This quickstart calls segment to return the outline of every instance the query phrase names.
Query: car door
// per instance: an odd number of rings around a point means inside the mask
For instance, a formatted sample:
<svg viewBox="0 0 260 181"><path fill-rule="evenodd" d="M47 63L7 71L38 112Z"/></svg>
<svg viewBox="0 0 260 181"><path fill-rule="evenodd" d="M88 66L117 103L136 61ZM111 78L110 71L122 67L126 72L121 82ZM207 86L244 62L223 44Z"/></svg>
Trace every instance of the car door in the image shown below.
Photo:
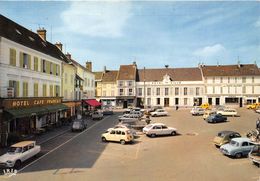
<svg viewBox="0 0 260 181"><path fill-rule="evenodd" d="M163 135L167 135L171 134L169 128L165 125L163 125L162 128L162 133Z"/></svg>
<svg viewBox="0 0 260 181"><path fill-rule="evenodd" d="M156 125L152 128L151 133L152 134L161 135L161 131L162 129L160 125Z"/></svg>
<svg viewBox="0 0 260 181"><path fill-rule="evenodd" d="M22 153L20 159L22 162L28 159L29 157L29 150L28 146L24 146L22 149Z"/></svg>
<svg viewBox="0 0 260 181"><path fill-rule="evenodd" d="M109 141L114 141L116 139L115 130L111 130L108 135L106 139Z"/></svg>
<svg viewBox="0 0 260 181"><path fill-rule="evenodd" d="M30 143L32 144L28 145L28 159L34 156L35 152L34 147L35 149L34 144L35 143Z"/></svg>
<svg viewBox="0 0 260 181"><path fill-rule="evenodd" d="M116 130L115 133L115 140L113 140L119 142L121 140L122 136L121 137L122 133L121 130Z"/></svg>
<svg viewBox="0 0 260 181"><path fill-rule="evenodd" d="M251 150L252 149L252 145L249 144L249 142L244 141L246 142L242 142L241 147L241 153L242 151L243 155L247 155Z"/></svg>

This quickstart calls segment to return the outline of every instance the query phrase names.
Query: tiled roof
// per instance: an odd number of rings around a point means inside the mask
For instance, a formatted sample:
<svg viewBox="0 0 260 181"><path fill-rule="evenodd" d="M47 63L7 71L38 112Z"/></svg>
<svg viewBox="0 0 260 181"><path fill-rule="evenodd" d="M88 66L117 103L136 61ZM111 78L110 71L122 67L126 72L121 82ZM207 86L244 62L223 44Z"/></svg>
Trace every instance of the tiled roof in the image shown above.
<svg viewBox="0 0 260 181"><path fill-rule="evenodd" d="M136 80L136 65L121 65L119 71L118 76L118 80Z"/></svg>
<svg viewBox="0 0 260 181"><path fill-rule="evenodd" d="M238 65L226 65L212 66L208 66L204 65L201 67L204 76L246 76L259 75L260 77L260 71L256 64L242 64Z"/></svg>
<svg viewBox="0 0 260 181"><path fill-rule="evenodd" d="M103 75L102 82L116 82L118 73L118 71L112 70L107 70Z"/></svg>
<svg viewBox="0 0 260 181"><path fill-rule="evenodd" d="M137 81L143 82L145 77L145 81L162 81L164 76L166 75L166 74L170 76L171 80L176 81L201 81L202 79L202 77L201 72L199 68L171 68L165 69L166 68L162 69L138 69Z"/></svg>
<svg viewBox="0 0 260 181"><path fill-rule="evenodd" d="M27 47L43 53L58 59L65 62L68 62L67 58L56 46L51 43L47 41L42 40L38 34L31 31L18 24L7 18L2 15L0 15L0 36L10 40Z"/></svg>
<svg viewBox="0 0 260 181"><path fill-rule="evenodd" d="M101 80L102 78L103 72L94 72L95 76L95 80Z"/></svg>

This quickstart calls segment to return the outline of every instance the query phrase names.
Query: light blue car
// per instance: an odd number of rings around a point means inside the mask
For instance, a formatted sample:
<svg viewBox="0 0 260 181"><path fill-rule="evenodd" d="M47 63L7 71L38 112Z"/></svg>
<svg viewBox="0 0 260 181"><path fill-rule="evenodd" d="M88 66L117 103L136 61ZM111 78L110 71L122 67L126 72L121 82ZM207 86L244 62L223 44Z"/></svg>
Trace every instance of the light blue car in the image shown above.
<svg viewBox="0 0 260 181"><path fill-rule="evenodd" d="M248 138L244 138L240 137L242 138L233 138L230 142L230 143L223 145L220 147L220 151L225 155L237 158L240 158L244 156L247 156L250 151L251 151L254 146L254 144Z"/></svg>

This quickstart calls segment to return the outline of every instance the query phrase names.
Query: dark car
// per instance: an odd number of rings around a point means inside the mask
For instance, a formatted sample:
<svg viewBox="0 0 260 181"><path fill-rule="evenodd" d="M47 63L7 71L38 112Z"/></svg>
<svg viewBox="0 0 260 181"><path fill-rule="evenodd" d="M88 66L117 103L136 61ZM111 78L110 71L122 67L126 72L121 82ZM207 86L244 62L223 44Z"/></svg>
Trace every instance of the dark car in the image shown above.
<svg viewBox="0 0 260 181"><path fill-rule="evenodd" d="M222 131L218 132L213 141L217 148L218 147L219 147L230 142L232 140L230 139L237 138L241 137L241 136L238 132L223 130L225 131Z"/></svg>
<svg viewBox="0 0 260 181"><path fill-rule="evenodd" d="M209 123L213 123L226 122L227 120L227 118L226 117L221 115L222 114L214 114L210 116L205 120Z"/></svg>
<svg viewBox="0 0 260 181"><path fill-rule="evenodd" d="M82 120L75 120L72 124L71 130L72 132L77 131L82 131L86 129L87 125L86 125L84 120L80 119Z"/></svg>

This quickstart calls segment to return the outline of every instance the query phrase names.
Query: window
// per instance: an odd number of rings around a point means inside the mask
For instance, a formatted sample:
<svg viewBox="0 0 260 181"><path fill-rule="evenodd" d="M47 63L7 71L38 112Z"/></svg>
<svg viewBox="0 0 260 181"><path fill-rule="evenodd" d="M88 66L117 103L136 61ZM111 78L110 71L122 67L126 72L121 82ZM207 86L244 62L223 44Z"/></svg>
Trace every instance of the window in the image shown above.
<svg viewBox="0 0 260 181"><path fill-rule="evenodd" d="M159 96L160 94L160 88L156 88L156 95Z"/></svg>
<svg viewBox="0 0 260 181"><path fill-rule="evenodd" d="M220 83L223 83L223 77L220 77Z"/></svg>
<svg viewBox="0 0 260 181"><path fill-rule="evenodd" d="M255 93L254 88L254 86L252 86L252 94L254 94Z"/></svg>
<svg viewBox="0 0 260 181"><path fill-rule="evenodd" d="M11 48L10 47L10 52L9 50L10 54L9 58L10 56L10 65L15 66L16 66L16 50Z"/></svg>
<svg viewBox="0 0 260 181"><path fill-rule="evenodd" d="M200 95L200 88L198 87L196 87L196 96Z"/></svg>
<svg viewBox="0 0 260 181"><path fill-rule="evenodd" d="M111 96L115 96L114 90L111 90Z"/></svg>
<svg viewBox="0 0 260 181"><path fill-rule="evenodd" d="M113 130L109 133L111 134L115 134L115 131Z"/></svg>
<svg viewBox="0 0 260 181"><path fill-rule="evenodd" d="M133 89L129 89L129 91L128 89L129 95L133 95Z"/></svg>
<svg viewBox="0 0 260 181"><path fill-rule="evenodd" d="M43 84L42 89L43 89L42 92L43 97L46 97L47 95L47 85L45 84Z"/></svg>
<svg viewBox="0 0 260 181"><path fill-rule="evenodd" d="M42 62L42 64L41 68L43 73L47 72L46 71L46 60L42 59L41 64Z"/></svg>
<svg viewBox="0 0 260 181"><path fill-rule="evenodd" d="M213 81L214 84L215 82L215 78L214 76L212 81Z"/></svg>
<svg viewBox="0 0 260 181"><path fill-rule="evenodd" d="M138 88L138 96L142 96L142 88Z"/></svg>
<svg viewBox="0 0 260 181"><path fill-rule="evenodd" d="M244 142L243 141L242 146L248 146L248 142Z"/></svg>
<svg viewBox="0 0 260 181"><path fill-rule="evenodd" d="M50 85L50 90L49 88L50 95L49 93L50 97L53 97L53 85Z"/></svg>
<svg viewBox="0 0 260 181"><path fill-rule="evenodd" d="M116 134L119 135L121 135L121 131L120 130L116 130Z"/></svg>
<svg viewBox="0 0 260 181"><path fill-rule="evenodd" d="M213 86L213 94L215 94L215 86Z"/></svg>
<svg viewBox="0 0 260 181"><path fill-rule="evenodd" d="M38 83L34 83L34 97L38 97Z"/></svg>
<svg viewBox="0 0 260 181"><path fill-rule="evenodd" d="M246 93L246 86L243 86L242 89L242 93Z"/></svg>
<svg viewBox="0 0 260 181"><path fill-rule="evenodd" d="M169 88L165 88L165 96L168 96L169 94Z"/></svg>
<svg viewBox="0 0 260 181"><path fill-rule="evenodd" d="M147 95L150 96L151 96L151 88L147 88Z"/></svg>
<svg viewBox="0 0 260 181"><path fill-rule="evenodd" d="M60 66L58 65L56 65L56 75L59 76L60 74Z"/></svg>
<svg viewBox="0 0 260 181"><path fill-rule="evenodd" d="M123 81L119 81L119 86L122 87L123 85Z"/></svg>
<svg viewBox="0 0 260 181"><path fill-rule="evenodd" d="M38 71L38 57L34 57L34 71Z"/></svg>
<svg viewBox="0 0 260 181"><path fill-rule="evenodd" d="M150 106L151 104L151 98L147 98L147 105Z"/></svg>
<svg viewBox="0 0 260 181"><path fill-rule="evenodd" d="M242 77L242 83L246 83L246 77Z"/></svg>
<svg viewBox="0 0 260 181"><path fill-rule="evenodd" d="M132 81L128 81L128 86L132 86L133 84L133 82Z"/></svg>
<svg viewBox="0 0 260 181"><path fill-rule="evenodd" d="M101 96L106 96L106 91L103 91L103 95Z"/></svg>
<svg viewBox="0 0 260 181"><path fill-rule="evenodd" d="M188 99L189 98L184 98L184 105L187 105Z"/></svg>
<svg viewBox="0 0 260 181"><path fill-rule="evenodd" d="M20 52L20 67L27 68L25 69L30 69L31 67L31 56L25 53Z"/></svg>
<svg viewBox="0 0 260 181"><path fill-rule="evenodd" d="M228 77L228 83L230 83L230 77Z"/></svg>
<svg viewBox="0 0 260 181"><path fill-rule="evenodd" d="M252 77L252 83L256 82L254 81L254 77Z"/></svg>
<svg viewBox="0 0 260 181"><path fill-rule="evenodd" d="M19 81L9 80L9 87L15 88L14 89L14 97L19 97Z"/></svg>
<svg viewBox="0 0 260 181"><path fill-rule="evenodd" d="M157 105L160 105L160 98L157 98Z"/></svg>
<svg viewBox="0 0 260 181"><path fill-rule="evenodd" d="M23 82L23 97L28 97L28 82Z"/></svg>
<svg viewBox="0 0 260 181"><path fill-rule="evenodd" d="M179 95L179 88L177 86L175 89L175 95Z"/></svg>
<svg viewBox="0 0 260 181"><path fill-rule="evenodd" d="M124 93L123 89L120 89L119 91L121 97Z"/></svg>
<svg viewBox="0 0 260 181"><path fill-rule="evenodd" d="M189 88L185 87L184 88L184 95L187 95L187 89Z"/></svg>

